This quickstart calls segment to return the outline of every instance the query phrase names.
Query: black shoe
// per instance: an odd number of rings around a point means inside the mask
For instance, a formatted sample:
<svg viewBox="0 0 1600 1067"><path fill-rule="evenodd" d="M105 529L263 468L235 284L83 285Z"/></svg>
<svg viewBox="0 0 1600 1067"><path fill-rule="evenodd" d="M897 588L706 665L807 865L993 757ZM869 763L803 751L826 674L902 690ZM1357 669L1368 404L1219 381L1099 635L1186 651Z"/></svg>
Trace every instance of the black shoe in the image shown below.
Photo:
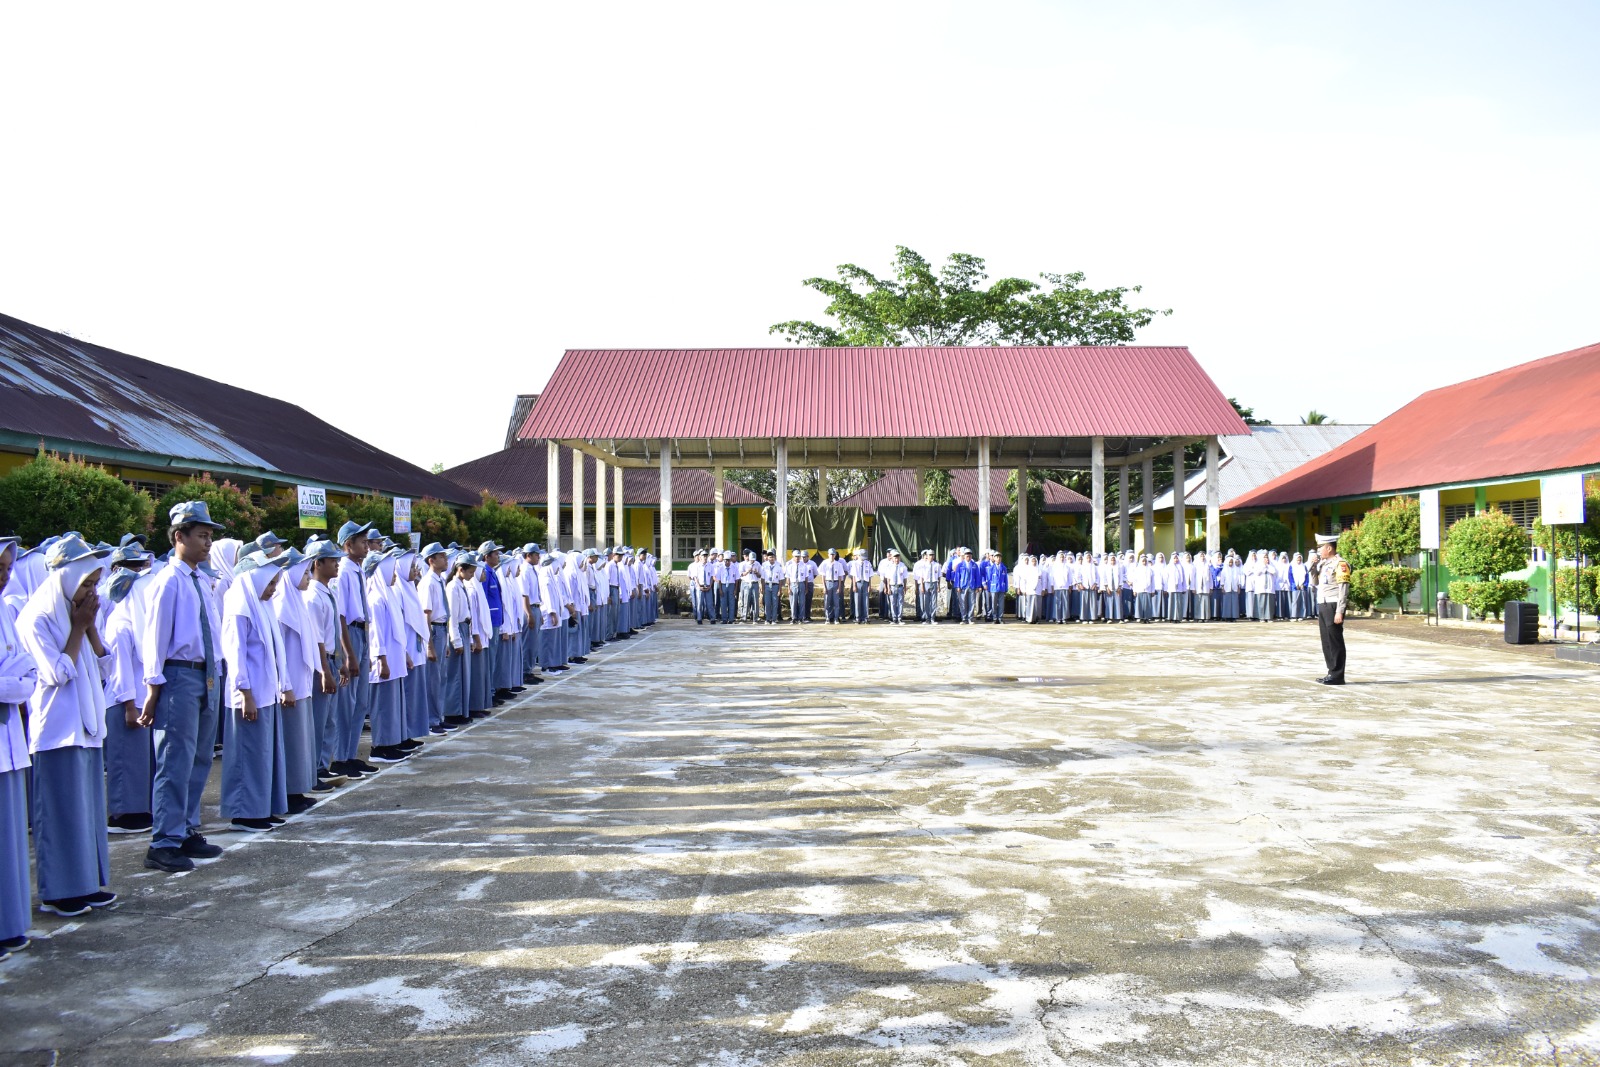
<svg viewBox="0 0 1600 1067"><path fill-rule="evenodd" d="M470 720L480 720L492 717L492 712L486 709L479 709L469 713Z"/></svg>
<svg viewBox="0 0 1600 1067"><path fill-rule="evenodd" d="M558 666L546 669L549 672L562 672L571 669L565 665Z"/></svg>
<svg viewBox="0 0 1600 1067"><path fill-rule="evenodd" d="M31 940L23 934L12 938L0 940L0 954L9 954L24 951L30 946Z"/></svg>
<svg viewBox="0 0 1600 1067"><path fill-rule="evenodd" d="M363 760L357 759L350 762L356 769L366 774L375 774L380 768L373 764Z"/></svg>
<svg viewBox="0 0 1600 1067"><path fill-rule="evenodd" d="M331 779L318 779L315 785L310 788L310 792L323 794L336 792L337 786Z"/></svg>
<svg viewBox="0 0 1600 1067"><path fill-rule="evenodd" d="M578 657L572 657L571 662L578 663L587 663L588 661L587 657L580 656Z"/></svg>
<svg viewBox="0 0 1600 1067"><path fill-rule="evenodd" d="M390 764L399 763L408 758L410 754L394 746L381 746L371 750L369 754L370 759L379 763Z"/></svg>
<svg viewBox="0 0 1600 1067"><path fill-rule="evenodd" d="M1320 680L1321 684L1330 685L1342 685L1346 684L1343 678L1326 677L1326 678Z"/></svg>
<svg viewBox="0 0 1600 1067"><path fill-rule="evenodd" d="M437 736L441 736L451 732L451 728L446 727L442 724L436 724L429 727L429 733Z"/></svg>
<svg viewBox="0 0 1600 1067"><path fill-rule="evenodd" d="M353 781L362 779L368 772L358 765L356 761L341 761L334 764L331 769L344 779Z"/></svg>
<svg viewBox="0 0 1600 1067"><path fill-rule="evenodd" d="M192 859L209 859L221 856L224 850L220 847L207 841L205 837L197 833L187 837L180 848L183 855Z"/></svg>
<svg viewBox="0 0 1600 1067"><path fill-rule="evenodd" d="M293 815L300 815L316 806L316 801L302 794L288 796L288 814Z"/></svg>
<svg viewBox="0 0 1600 1067"><path fill-rule="evenodd" d="M115 892L107 891L98 891L80 899L91 908L98 908L107 907L115 903L118 897Z"/></svg>
<svg viewBox="0 0 1600 1067"><path fill-rule="evenodd" d="M529 685L534 685L541 684L545 680L540 676L534 676L526 682Z"/></svg>
<svg viewBox="0 0 1600 1067"><path fill-rule="evenodd" d="M445 717L444 721L447 726L454 727L459 727L467 725L472 721L469 715L451 715Z"/></svg>
<svg viewBox="0 0 1600 1067"><path fill-rule="evenodd" d="M234 818L230 824L231 828L237 831L256 833L263 833L272 831L276 827L269 819L261 818Z"/></svg>
<svg viewBox="0 0 1600 1067"><path fill-rule="evenodd" d="M506 688L497 688L494 693L494 698L498 701L503 701L509 698L513 691Z"/></svg>
<svg viewBox="0 0 1600 1067"><path fill-rule="evenodd" d="M283 825L286 823L286 819L279 815L276 814L269 816L267 821L275 827Z"/></svg>
<svg viewBox="0 0 1600 1067"><path fill-rule="evenodd" d="M79 897L40 901L40 911L49 913L64 917L76 917L89 912L90 906L84 898Z"/></svg>
<svg viewBox="0 0 1600 1067"><path fill-rule="evenodd" d="M493 702L493 707L498 708L504 705L508 701L504 698L496 698Z"/></svg>
<svg viewBox="0 0 1600 1067"><path fill-rule="evenodd" d="M405 751L413 751L422 747L424 742L413 738L408 738L398 743L395 747Z"/></svg>
<svg viewBox="0 0 1600 1067"><path fill-rule="evenodd" d="M512 688L508 691L512 694L519 694L526 691L526 686L517 686Z"/></svg>
<svg viewBox="0 0 1600 1067"><path fill-rule="evenodd" d="M178 847L148 848L144 861L144 866L149 869L158 870L168 873L180 873L195 870L195 864L191 859L183 854Z"/></svg>
<svg viewBox="0 0 1600 1067"><path fill-rule="evenodd" d="M152 826L152 815L145 813L139 814L124 814L112 816L108 819L108 834L131 834L148 832Z"/></svg>

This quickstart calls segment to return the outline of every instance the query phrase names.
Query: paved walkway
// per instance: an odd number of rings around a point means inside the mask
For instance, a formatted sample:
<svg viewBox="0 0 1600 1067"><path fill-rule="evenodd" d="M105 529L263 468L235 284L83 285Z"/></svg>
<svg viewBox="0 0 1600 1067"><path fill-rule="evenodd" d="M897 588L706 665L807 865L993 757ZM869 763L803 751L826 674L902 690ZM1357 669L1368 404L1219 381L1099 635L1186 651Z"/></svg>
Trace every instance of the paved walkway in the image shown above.
<svg viewBox="0 0 1600 1067"><path fill-rule="evenodd" d="M1600 839L1600 673L1362 632L1351 635L1354 686L1326 690L1311 626L698 628L674 621L335 799L272 835L222 839L230 852L189 875L168 878L138 869L142 842L116 840L118 909L67 923L40 917L37 947L0 966L0 1064L60 1063L529 1064L1294 1064L1600 1062L1600 944L1596 844Z"/></svg>

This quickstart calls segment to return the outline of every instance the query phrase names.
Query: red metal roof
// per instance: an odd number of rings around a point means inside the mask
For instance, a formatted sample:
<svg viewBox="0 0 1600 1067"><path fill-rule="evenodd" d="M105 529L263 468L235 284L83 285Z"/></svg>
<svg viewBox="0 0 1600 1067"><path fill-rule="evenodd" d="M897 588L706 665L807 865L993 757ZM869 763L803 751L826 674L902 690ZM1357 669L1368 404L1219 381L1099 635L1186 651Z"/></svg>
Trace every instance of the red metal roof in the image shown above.
<svg viewBox="0 0 1600 1067"><path fill-rule="evenodd" d="M948 348L568 349L520 431L519 437L556 439L1064 437L1109 436L1164 437L1248 433L1244 424L1186 347L1015 347ZM1039 384L1039 403L1018 403L1018 388Z"/></svg>
<svg viewBox="0 0 1600 1067"><path fill-rule="evenodd" d="M1281 506L1321 500L1365 496L1600 465L1600 343L1516 366L1496 373L1430 391L1336 449L1226 503L1229 509Z"/></svg>
<svg viewBox="0 0 1600 1067"><path fill-rule="evenodd" d="M906 469L888 471L884 477L865 486L855 493L835 502L835 506L854 506L871 515L881 506L911 506L917 504L919 471ZM1092 501L1067 487L1047 479L1044 484L1046 513L1087 513L1092 511ZM956 502L976 512L978 500L978 471L971 469L956 469L951 471L951 490ZM997 469L990 474L990 507L995 514L1001 514L1009 509L1010 503L1006 488L1007 470Z"/></svg>
<svg viewBox="0 0 1600 1067"><path fill-rule="evenodd" d="M548 463L544 441L523 443L446 470L441 476L475 491L488 490L495 498L525 504L546 504ZM673 506L713 506L713 480L710 471L687 468L672 471ZM658 469L624 468L624 506L657 505L660 499L660 475ZM559 446L559 504L570 506L572 499L572 449ZM762 497L724 479L724 506L763 506L769 503ZM585 459L585 504L592 509L596 500L596 459ZM606 486L608 507L614 506L613 483L608 479Z"/></svg>

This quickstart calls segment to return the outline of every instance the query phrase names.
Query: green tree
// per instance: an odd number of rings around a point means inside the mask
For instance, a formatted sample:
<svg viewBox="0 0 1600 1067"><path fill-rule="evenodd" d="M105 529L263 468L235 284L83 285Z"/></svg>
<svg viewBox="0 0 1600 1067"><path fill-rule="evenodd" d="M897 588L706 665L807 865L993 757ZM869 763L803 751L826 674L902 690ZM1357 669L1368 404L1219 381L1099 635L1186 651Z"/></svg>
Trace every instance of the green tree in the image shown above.
<svg viewBox="0 0 1600 1067"><path fill-rule="evenodd" d="M1246 425L1271 425L1270 420L1260 419L1255 418L1253 408L1244 407L1236 398L1229 397L1229 401Z"/></svg>
<svg viewBox="0 0 1600 1067"><path fill-rule="evenodd" d="M1170 310L1128 307L1125 296L1140 291L1140 286L1094 290L1082 287L1084 273L1041 273L1046 285L1020 278L1001 278L985 289L978 287L988 279L984 258L955 252L938 271L920 253L897 245L893 277L883 279L852 263L838 266L838 279L808 278L803 283L830 299L824 313L836 320L836 326L796 320L775 324L768 330L798 344L829 347L922 345L935 346L990 345L1117 345L1132 342L1136 331Z"/></svg>
<svg viewBox="0 0 1600 1067"><path fill-rule="evenodd" d="M956 501L953 495L951 472L947 469L929 468L926 475L925 502L928 506L954 506Z"/></svg>
<svg viewBox="0 0 1600 1067"><path fill-rule="evenodd" d="M423 546L435 541L444 546L454 542L464 544L472 537L467 524L446 505L435 499L425 498L413 501L411 512L412 530L420 535ZM531 539L524 539L519 545Z"/></svg>
<svg viewBox="0 0 1600 1067"><path fill-rule="evenodd" d="M1314 409L1307 414L1301 417L1300 421L1302 425L1331 425L1336 424L1336 421L1325 414L1317 411Z"/></svg>
<svg viewBox="0 0 1600 1067"><path fill-rule="evenodd" d="M1540 520L1535 521L1532 533L1533 545L1549 551L1551 544L1551 530L1555 530L1556 552L1559 559L1575 559L1579 552L1589 559L1600 558L1600 477L1585 479L1585 523L1548 527Z"/></svg>
<svg viewBox="0 0 1600 1067"><path fill-rule="evenodd" d="M331 540L349 516L343 507L331 501L327 502L326 508L327 530L303 530L299 524L299 504L297 496L276 497L265 507L262 525L263 531L269 530L281 538L300 547L314 535Z"/></svg>
<svg viewBox="0 0 1600 1067"><path fill-rule="evenodd" d="M546 539L546 523L513 503L497 500L485 491L479 506L466 512L464 519L472 544L478 544L490 539L502 545L519 547L527 542L544 543Z"/></svg>
<svg viewBox="0 0 1600 1067"><path fill-rule="evenodd" d="M26 545L34 545L51 536L70 530L79 531L90 544L102 541L116 543L125 532L149 533L155 508L148 495L127 485L102 467L69 456L65 458L39 450L34 459L0 477L0 529L15 533Z"/></svg>
<svg viewBox="0 0 1600 1067"><path fill-rule="evenodd" d="M247 541L254 540L262 532L266 513L264 509L256 505L247 491L228 480L216 482L208 472L168 490L158 501L156 528L150 541L158 555L171 547L167 532L170 509L176 504L193 500L205 500L212 519L225 527L217 535Z"/></svg>
<svg viewBox="0 0 1600 1067"><path fill-rule="evenodd" d="M1044 522L1045 505L1044 476L1041 471L1030 469L1028 473L1027 504L1030 521L1030 538L1033 544L1042 548L1046 526ZM1018 497L1017 472L1013 469L1007 478L1006 487L1010 506L1002 522L1001 546L1014 546L1018 556L1027 551L1028 546L1018 541Z"/></svg>
<svg viewBox="0 0 1600 1067"><path fill-rule="evenodd" d="M1259 550L1289 551L1293 543L1292 531L1281 521L1266 515L1258 515L1246 519L1234 521L1230 526L1224 545L1225 550L1230 548L1241 556L1247 552Z"/></svg>
<svg viewBox="0 0 1600 1067"><path fill-rule="evenodd" d="M1526 568L1531 544L1529 534L1497 507L1483 513L1465 517L1450 527L1442 551L1443 562L1457 576L1495 582L1505 573Z"/></svg>
<svg viewBox="0 0 1600 1067"><path fill-rule="evenodd" d="M1420 552L1421 516L1420 502L1414 497L1395 497L1366 513L1359 524L1364 552L1394 566L1399 566L1402 559L1415 556Z"/></svg>

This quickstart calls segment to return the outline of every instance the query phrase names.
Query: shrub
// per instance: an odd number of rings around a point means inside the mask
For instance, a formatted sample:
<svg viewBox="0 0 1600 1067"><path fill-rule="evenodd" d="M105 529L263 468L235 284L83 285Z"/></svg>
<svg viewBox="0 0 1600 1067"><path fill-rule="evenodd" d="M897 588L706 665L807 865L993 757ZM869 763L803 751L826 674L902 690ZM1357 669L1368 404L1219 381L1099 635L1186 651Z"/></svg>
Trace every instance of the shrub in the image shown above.
<svg viewBox="0 0 1600 1067"><path fill-rule="evenodd" d="M1352 570L1349 583L1348 598L1350 606L1363 611L1368 610L1382 598L1376 587L1375 577L1371 570Z"/></svg>
<svg viewBox="0 0 1600 1067"><path fill-rule="evenodd" d="M1358 525L1363 556L1372 560L1369 565L1383 562L1398 567L1401 559L1414 556L1420 552L1421 512L1420 503L1416 498L1397 497L1366 513Z"/></svg>
<svg viewBox="0 0 1600 1067"><path fill-rule="evenodd" d="M131 487L103 468L70 456L66 458L40 451L34 459L0 478L0 527L16 534L25 544L36 545L46 538L75 529L91 544L102 541L116 543L125 532L150 533L155 506L148 495Z"/></svg>
<svg viewBox="0 0 1600 1067"><path fill-rule="evenodd" d="M1497 508L1484 513L1463 518L1450 527L1442 551L1443 562L1452 572L1465 578L1494 582L1507 572L1523 569L1527 564L1530 542L1529 534Z"/></svg>
<svg viewBox="0 0 1600 1067"><path fill-rule="evenodd" d="M1352 597L1358 584L1372 596L1369 604L1380 604L1389 599L1394 599L1403 615L1409 595L1420 581L1421 571L1416 568L1382 565L1377 565L1351 571Z"/></svg>
<svg viewBox="0 0 1600 1067"><path fill-rule="evenodd" d="M1564 559L1574 559L1579 551L1591 559L1600 557L1600 481L1590 481L1586 484L1585 523L1574 526L1555 526L1558 557ZM1548 550L1550 546L1550 527L1545 526L1542 520L1536 520L1533 527L1532 540L1533 545Z"/></svg>
<svg viewBox="0 0 1600 1067"><path fill-rule="evenodd" d="M1186 539L1184 550L1188 552L1192 555L1196 555L1206 552L1207 538L1204 534L1199 536Z"/></svg>
<svg viewBox="0 0 1600 1067"><path fill-rule="evenodd" d="M369 523L385 535L393 533L393 502L392 498L375 494L354 496L345 507L348 519L359 523Z"/></svg>
<svg viewBox="0 0 1600 1067"><path fill-rule="evenodd" d="M479 506L468 511L463 518L473 544L492 539L501 545L518 546L528 542L544 543L546 539L546 526L544 522L513 503L498 501L485 491Z"/></svg>
<svg viewBox="0 0 1600 1067"><path fill-rule="evenodd" d="M413 500L411 516L412 530L420 535L423 546L435 541L444 546L454 542L466 544L471 537L468 527L448 506L435 499ZM530 539L524 539L519 545Z"/></svg>
<svg viewBox="0 0 1600 1067"><path fill-rule="evenodd" d="M1449 583L1448 594L1452 601L1467 606L1477 618L1483 619L1492 614L1498 619L1506 602L1526 599L1529 589L1528 582L1520 580L1486 580L1482 581L1454 580Z"/></svg>
<svg viewBox="0 0 1600 1067"><path fill-rule="evenodd" d="M1293 539L1291 530L1282 522L1269 516L1262 515L1232 523L1223 546L1225 550L1230 548L1242 556L1248 552L1263 549L1277 552L1291 550Z"/></svg>
<svg viewBox="0 0 1600 1067"><path fill-rule="evenodd" d="M237 538L244 541L254 540L262 531L266 512L254 504L248 492L226 480L218 483L207 473L169 489L156 503L156 528L151 539L153 550L160 554L171 547L167 532L170 508L176 504L193 500L205 500L212 519L226 527L216 536Z"/></svg>
<svg viewBox="0 0 1600 1067"><path fill-rule="evenodd" d="M1578 606L1579 612L1591 614L1600 613L1600 578L1595 569L1586 568L1581 575L1581 601ZM1573 607L1579 588L1579 576L1576 569L1557 569L1555 583L1557 602L1564 608Z"/></svg>

